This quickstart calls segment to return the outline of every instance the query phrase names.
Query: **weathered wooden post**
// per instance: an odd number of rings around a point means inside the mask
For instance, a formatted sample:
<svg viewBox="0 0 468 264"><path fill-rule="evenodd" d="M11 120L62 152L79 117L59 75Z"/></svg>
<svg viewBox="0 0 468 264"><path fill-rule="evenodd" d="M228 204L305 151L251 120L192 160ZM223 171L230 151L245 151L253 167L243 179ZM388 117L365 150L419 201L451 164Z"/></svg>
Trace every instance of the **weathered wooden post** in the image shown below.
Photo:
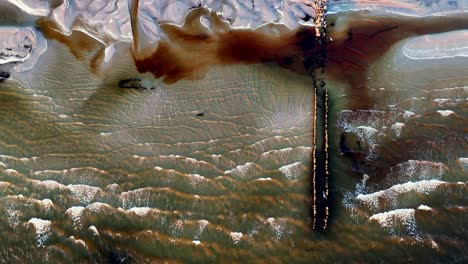
<svg viewBox="0 0 468 264"><path fill-rule="evenodd" d="M304 60L309 65L313 75L314 81L314 98L313 121L313 141L312 164L312 196L313 202L312 206L313 220L312 226L314 230L324 230L328 227L329 207L329 155L328 150L329 146L328 141L328 92L324 78L324 74L326 70L327 50L326 27L325 15L326 9L326 0L314 0L314 6L317 12L315 18L316 34L315 45L317 52L311 57Z"/></svg>

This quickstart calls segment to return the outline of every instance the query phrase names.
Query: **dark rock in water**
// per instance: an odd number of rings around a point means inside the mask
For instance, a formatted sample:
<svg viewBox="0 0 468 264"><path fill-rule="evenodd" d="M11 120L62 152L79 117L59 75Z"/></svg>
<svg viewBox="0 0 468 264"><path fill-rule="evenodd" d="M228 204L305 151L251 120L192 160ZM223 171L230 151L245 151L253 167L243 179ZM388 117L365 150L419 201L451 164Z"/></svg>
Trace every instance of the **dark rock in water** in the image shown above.
<svg viewBox="0 0 468 264"><path fill-rule="evenodd" d="M141 79L133 78L130 79L120 80L118 85L119 85L120 88L133 89L143 90L150 89L152 90L156 88L157 87L151 86L153 87L145 87L141 85Z"/></svg>
<svg viewBox="0 0 468 264"><path fill-rule="evenodd" d="M357 146L358 144L359 151L354 151L349 148L346 143L346 138L345 134L341 134L339 144L340 154L350 159L352 166L352 171L359 174L363 174L366 172L361 168L360 164L362 164L362 160L366 157L366 153L362 151L361 150L360 143L361 142L357 141Z"/></svg>
<svg viewBox="0 0 468 264"><path fill-rule="evenodd" d="M1 71L0 72L0 82L4 81L4 80L9 78L10 77L10 73L9 72Z"/></svg>
<svg viewBox="0 0 468 264"><path fill-rule="evenodd" d="M195 116L199 117L203 117L205 115L202 111L201 113L199 113Z"/></svg>
<svg viewBox="0 0 468 264"><path fill-rule="evenodd" d="M141 85L141 80L136 78L131 78L133 79L120 80L118 85L119 85L120 88L139 89L143 88Z"/></svg>

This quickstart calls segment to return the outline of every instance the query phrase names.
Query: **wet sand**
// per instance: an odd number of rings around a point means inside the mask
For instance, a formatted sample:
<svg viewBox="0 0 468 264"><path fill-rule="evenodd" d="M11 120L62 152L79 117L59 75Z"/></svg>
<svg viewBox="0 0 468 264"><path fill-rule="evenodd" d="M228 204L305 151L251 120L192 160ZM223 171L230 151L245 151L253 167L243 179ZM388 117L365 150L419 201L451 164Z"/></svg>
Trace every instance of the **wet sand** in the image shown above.
<svg viewBox="0 0 468 264"><path fill-rule="evenodd" d="M384 20L366 14L350 23L364 29L341 30L338 23L330 19L329 73L325 75L330 94L330 155L332 207L330 228L326 234L311 230L310 160L312 151L313 90L314 78L305 71L304 57L314 55L314 49L302 49L300 43L314 34L314 29L286 31L271 38L284 40L288 46L262 42L243 46L253 50L251 60L236 53L204 57L220 36L228 40L225 45L237 46L246 35L265 36L251 30L241 30L232 37L221 35L200 38L200 34L180 36L182 29L167 24L168 32L173 32L176 45L165 45L171 52L163 67L150 59L142 69L129 62L145 60L134 54L130 43L121 43L112 62L90 67L90 63L103 48L102 44L81 47L43 31L49 39L49 50L40 59L39 66L26 73L14 73L0 84L0 213L0 222L5 234L0 237L0 258L10 262L42 259L51 262L130 262L141 263L159 261L188 262L224 261L237 262L341 262L345 259L357 262L393 262L396 257L410 261L462 263L465 259L466 177L466 102L467 94L466 59L460 57L430 60L413 60L402 53L409 40L398 41L403 37L429 33L408 25L404 20ZM156 67L184 69L165 73L168 82L152 79ZM119 89L119 81L137 79L138 89ZM202 71L196 72L177 56L191 56L191 63L200 62ZM446 21L446 31L464 26L454 18ZM301 54L292 64L284 63L289 52ZM203 46L205 53L191 53L193 46ZM432 33L440 32L441 28L430 28ZM364 45L369 41L380 45Z"/></svg>

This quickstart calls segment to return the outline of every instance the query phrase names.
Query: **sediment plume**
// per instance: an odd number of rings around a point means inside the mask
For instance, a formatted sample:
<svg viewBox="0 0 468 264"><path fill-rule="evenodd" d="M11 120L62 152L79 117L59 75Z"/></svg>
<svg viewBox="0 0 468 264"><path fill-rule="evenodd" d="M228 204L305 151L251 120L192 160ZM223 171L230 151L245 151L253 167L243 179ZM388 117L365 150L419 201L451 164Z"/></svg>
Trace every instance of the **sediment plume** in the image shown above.
<svg viewBox="0 0 468 264"><path fill-rule="evenodd" d="M231 28L228 22L223 20L221 16L214 11L203 8L192 9L187 15L183 27L172 24L161 24L160 27L168 40L159 41L156 51L148 56L134 53L135 63L139 72L152 72L157 79L163 77L166 83L172 83L184 79L201 79L210 68L216 65L228 65L246 63L262 63L275 62L282 66L301 72L305 72L301 59L307 53L313 51L315 39L315 29L311 27L301 27L295 30L291 30L282 24L267 24L254 30L250 29L237 29ZM203 18L207 18L209 22L209 28L201 22ZM139 36L134 34L135 43L139 44Z"/></svg>

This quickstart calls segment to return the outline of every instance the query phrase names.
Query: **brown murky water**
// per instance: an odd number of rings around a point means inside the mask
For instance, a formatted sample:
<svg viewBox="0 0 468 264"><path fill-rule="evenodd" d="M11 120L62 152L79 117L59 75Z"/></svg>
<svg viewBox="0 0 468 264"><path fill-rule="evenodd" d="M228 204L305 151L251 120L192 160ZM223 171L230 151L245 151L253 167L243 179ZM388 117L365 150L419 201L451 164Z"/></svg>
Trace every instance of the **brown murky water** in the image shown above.
<svg viewBox="0 0 468 264"><path fill-rule="evenodd" d="M189 29L166 25L171 34L184 35L158 47L155 54L169 56L161 63L135 56L129 43L120 43L110 66L102 65L102 46L87 39L89 45L82 45L83 36L76 32L70 37L48 34L48 48L32 71L12 74L0 84L0 229L0 260L4 263L61 263L250 262L282 263L321 262L395 262L466 263L467 214L467 134L468 56L451 56L451 51L465 48L467 19L458 15L428 18L359 12L328 15L328 69L324 76L330 96L330 180L332 202L330 225L325 233L311 230L311 167L314 76L307 73L305 59L317 55L315 47L305 47L301 44L316 32L312 29L290 30L279 25L274 34L249 30L234 30L234 36L201 34L196 27ZM240 44L253 52L248 56L235 50ZM248 43L246 35L263 40L269 35L272 40ZM166 80L154 80L153 70ZM119 86L153 89L124 89ZM160 69L173 69L160 74Z"/></svg>

